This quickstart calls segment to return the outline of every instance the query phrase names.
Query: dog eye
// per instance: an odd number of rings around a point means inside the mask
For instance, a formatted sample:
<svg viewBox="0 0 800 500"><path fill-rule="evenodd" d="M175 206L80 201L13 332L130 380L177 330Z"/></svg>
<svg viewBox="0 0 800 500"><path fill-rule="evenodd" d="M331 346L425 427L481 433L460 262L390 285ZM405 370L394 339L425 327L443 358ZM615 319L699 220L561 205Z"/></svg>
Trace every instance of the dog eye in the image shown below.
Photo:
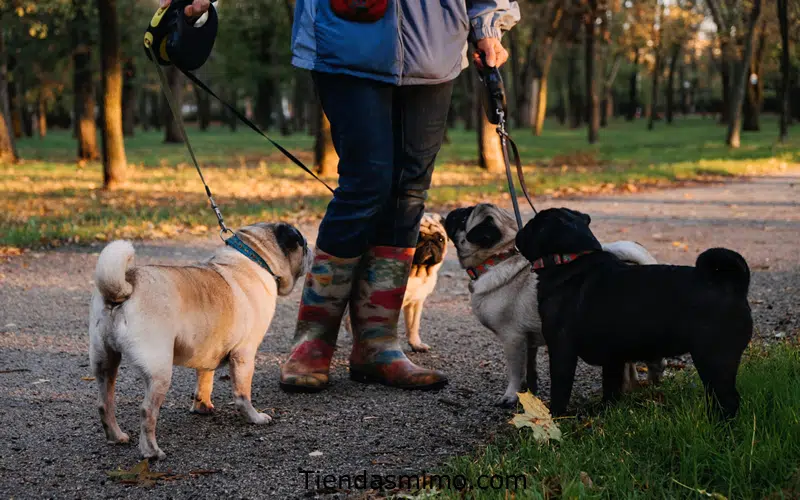
<svg viewBox="0 0 800 500"><path fill-rule="evenodd" d="M437 239L437 241L441 243L442 242L444 242L444 239L440 234Z"/></svg>

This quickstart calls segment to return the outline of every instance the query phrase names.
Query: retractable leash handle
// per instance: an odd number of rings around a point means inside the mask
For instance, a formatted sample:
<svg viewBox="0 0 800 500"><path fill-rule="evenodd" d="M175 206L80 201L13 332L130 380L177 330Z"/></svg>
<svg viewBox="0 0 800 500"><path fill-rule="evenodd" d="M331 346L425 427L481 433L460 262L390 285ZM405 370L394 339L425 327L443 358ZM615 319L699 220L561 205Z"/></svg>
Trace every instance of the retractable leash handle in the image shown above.
<svg viewBox="0 0 800 500"><path fill-rule="evenodd" d="M218 29L218 15L213 3L209 7L207 20L200 26L195 26L200 18L194 19L187 18L184 12L185 8L192 4L192 0L174 0L169 6L158 9L149 24L144 36L145 54L152 60L162 66L174 65L183 71L193 71L199 68L206 62L210 55L214 45Z"/></svg>

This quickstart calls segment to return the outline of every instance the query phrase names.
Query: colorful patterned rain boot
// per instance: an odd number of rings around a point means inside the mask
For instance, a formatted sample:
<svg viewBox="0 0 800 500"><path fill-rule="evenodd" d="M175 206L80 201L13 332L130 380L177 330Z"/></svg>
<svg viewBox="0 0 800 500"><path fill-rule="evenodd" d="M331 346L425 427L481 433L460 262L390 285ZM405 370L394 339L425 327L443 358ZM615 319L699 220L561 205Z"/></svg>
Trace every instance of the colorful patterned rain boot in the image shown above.
<svg viewBox="0 0 800 500"><path fill-rule="evenodd" d="M330 364L336 344L340 324L346 306L351 295L355 271L360 257L346 259L335 257L317 249L312 267L306 278L302 296L295 336L295 345L289 358L281 367L280 387L287 392L318 392L328 386Z"/></svg>
<svg viewBox="0 0 800 500"><path fill-rule="evenodd" d="M350 378L358 382L375 383L407 389L432 390L444 387L449 382L442 372L421 368L412 363L404 354L397 337L397 326L415 248L372 247L362 258L350 305L350 311L354 341L353 350L350 357Z"/></svg>

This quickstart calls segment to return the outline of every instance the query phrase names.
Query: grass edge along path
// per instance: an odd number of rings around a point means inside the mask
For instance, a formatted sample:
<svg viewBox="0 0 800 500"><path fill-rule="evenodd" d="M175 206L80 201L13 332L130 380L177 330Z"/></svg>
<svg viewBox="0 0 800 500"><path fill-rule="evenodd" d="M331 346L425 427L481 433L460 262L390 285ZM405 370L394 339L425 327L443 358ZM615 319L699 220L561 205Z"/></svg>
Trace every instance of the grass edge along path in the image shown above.
<svg viewBox="0 0 800 500"><path fill-rule="evenodd" d="M743 399L739 416L729 425L710 422L706 417L701 383L694 369L688 369L666 379L661 387L641 390L595 416L561 420L564 442L541 445L533 439L527 429L515 430L510 427L503 435L475 455L453 458L439 473L450 477L461 476L472 489L464 491L440 490L440 498L518 498L715 498L758 499L800 498L800 383L800 350L797 343L785 342L769 346L751 345L740 369L737 386ZM477 483L487 484L491 476L498 476L497 484L504 482L513 487L479 489ZM515 478L513 484L501 478Z"/></svg>

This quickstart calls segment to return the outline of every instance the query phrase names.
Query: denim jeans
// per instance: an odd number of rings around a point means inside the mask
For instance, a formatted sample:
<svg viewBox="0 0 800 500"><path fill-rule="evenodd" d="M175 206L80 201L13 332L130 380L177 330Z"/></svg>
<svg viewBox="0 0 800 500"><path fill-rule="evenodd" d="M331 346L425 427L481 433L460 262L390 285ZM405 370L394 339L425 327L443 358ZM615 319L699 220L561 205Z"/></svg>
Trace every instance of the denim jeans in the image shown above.
<svg viewBox="0 0 800 500"><path fill-rule="evenodd" d="M321 250L338 257L351 258L363 254L369 246L415 247L428 189L431 183L435 159L444 138L453 86L452 82L434 85L397 86L351 76L314 72L313 76L317 94L330 123L334 147L339 157L339 183L320 226L317 245Z"/></svg>

